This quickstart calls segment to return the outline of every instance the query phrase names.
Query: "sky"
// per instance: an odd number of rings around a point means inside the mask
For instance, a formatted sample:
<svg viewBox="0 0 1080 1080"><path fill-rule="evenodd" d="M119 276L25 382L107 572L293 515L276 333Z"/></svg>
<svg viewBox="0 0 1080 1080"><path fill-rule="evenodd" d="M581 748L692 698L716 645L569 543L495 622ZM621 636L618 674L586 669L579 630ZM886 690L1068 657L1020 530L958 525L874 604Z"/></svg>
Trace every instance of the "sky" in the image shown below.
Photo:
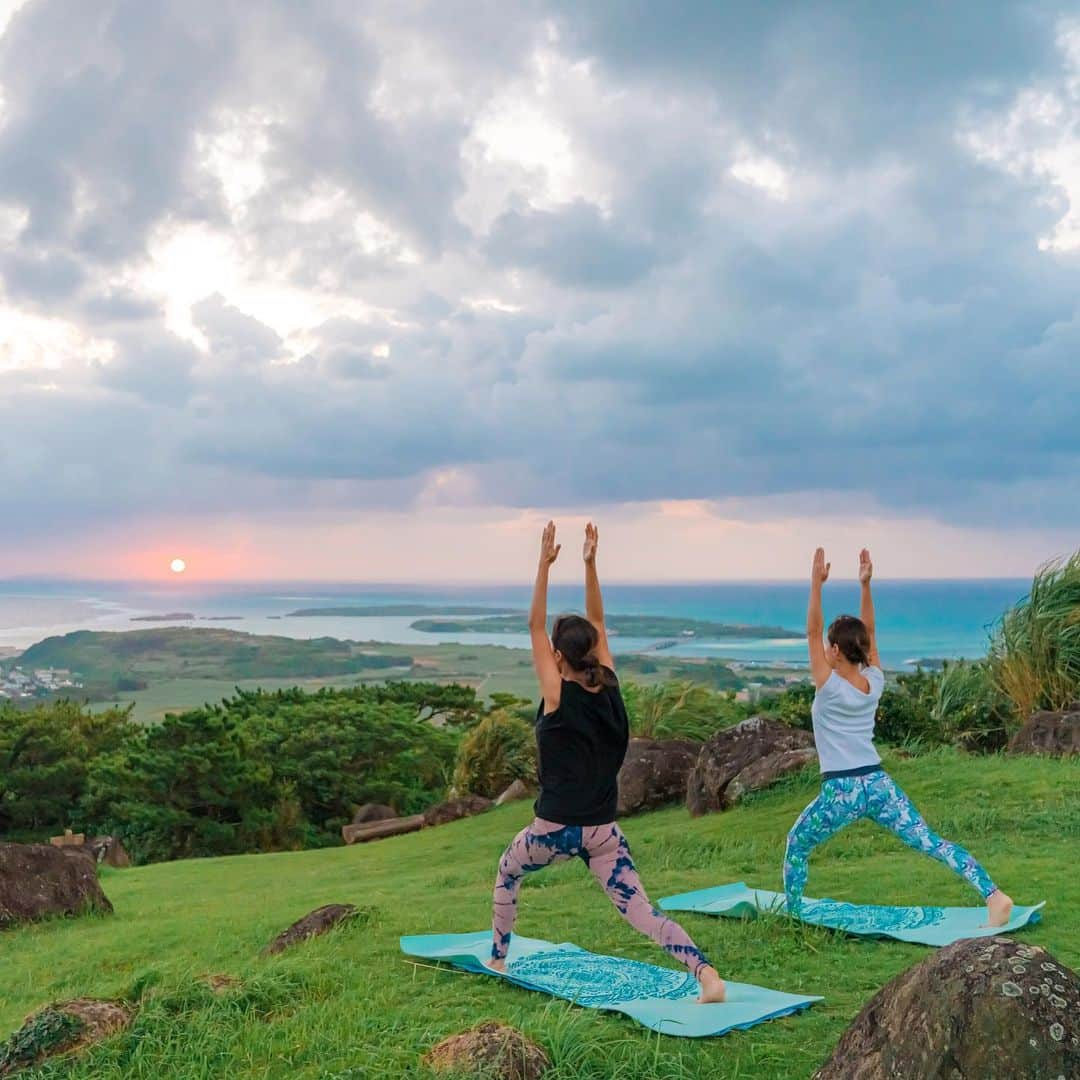
<svg viewBox="0 0 1080 1080"><path fill-rule="evenodd" d="M684 2L529 0L455 3L261 0L0 0L0 577L165 578L176 556L195 580L509 581L531 574L540 527L554 516L572 548L586 519L599 521L604 571L620 580L799 579L819 542L848 577L865 543L884 577L1021 577L1080 543L1080 14L1066 2Z"/></svg>

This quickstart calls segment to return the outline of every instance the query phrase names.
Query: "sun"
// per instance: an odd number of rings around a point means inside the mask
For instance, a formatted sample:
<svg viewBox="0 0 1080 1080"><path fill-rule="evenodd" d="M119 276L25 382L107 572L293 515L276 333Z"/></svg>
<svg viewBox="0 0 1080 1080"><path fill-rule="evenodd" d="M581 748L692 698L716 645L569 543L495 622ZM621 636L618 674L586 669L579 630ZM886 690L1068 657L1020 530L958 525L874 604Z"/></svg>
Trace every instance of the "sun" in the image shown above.
<svg viewBox="0 0 1080 1080"><path fill-rule="evenodd" d="M180 558L174 558L170 563L170 568L173 573L178 574L182 574L186 569L186 561Z"/></svg>

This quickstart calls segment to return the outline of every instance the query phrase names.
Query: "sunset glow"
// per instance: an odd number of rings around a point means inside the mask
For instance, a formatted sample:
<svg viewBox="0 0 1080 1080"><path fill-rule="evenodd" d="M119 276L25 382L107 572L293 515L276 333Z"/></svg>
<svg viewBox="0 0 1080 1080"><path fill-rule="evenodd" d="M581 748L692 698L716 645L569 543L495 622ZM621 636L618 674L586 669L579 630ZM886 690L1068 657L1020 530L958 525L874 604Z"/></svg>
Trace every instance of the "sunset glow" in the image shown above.
<svg viewBox="0 0 1080 1080"><path fill-rule="evenodd" d="M185 572L186 568L186 562L180 558L174 558L170 564L171 571L175 574L181 574Z"/></svg>

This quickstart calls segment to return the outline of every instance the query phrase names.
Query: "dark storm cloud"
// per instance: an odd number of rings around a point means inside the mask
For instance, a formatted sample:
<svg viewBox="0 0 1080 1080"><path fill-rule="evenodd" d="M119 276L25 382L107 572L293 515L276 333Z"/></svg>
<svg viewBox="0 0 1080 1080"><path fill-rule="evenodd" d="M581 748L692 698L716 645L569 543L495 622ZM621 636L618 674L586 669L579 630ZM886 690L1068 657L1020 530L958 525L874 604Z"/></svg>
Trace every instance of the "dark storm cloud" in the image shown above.
<svg viewBox="0 0 1080 1080"><path fill-rule="evenodd" d="M1004 115L1024 87L1051 88L1065 104L1060 130L1077 123L1056 38L1064 7L1021 4L909 4L889 11L844 3L703 4L397 5L242 3L30 0L0 41L0 206L26 219L0 258L6 304L39 318L62 317L113 348L110 360L68 357L58 369L0 373L0 445L21 520L83 519L169 510L312 505L328 497L358 505L408 505L432 470L456 466L476 477L480 497L516 504L787 495L803 507L815 491L954 521L1050 525L1080 521L1079 267L1075 255L1038 249L1069 206L1044 175L975 160L963 127ZM202 223L229 236L247 267L325 300L345 294L364 310L311 318L300 351L214 285L187 312L203 348L166 329L163 301L140 280L156 230ZM532 93L594 175L583 192L537 195L536 166L505 173L468 143L490 102ZM205 162L233 123L256 130L261 183L237 212L229 189ZM475 160L473 203L491 211L482 227L460 209L470 181L464 160Z"/></svg>

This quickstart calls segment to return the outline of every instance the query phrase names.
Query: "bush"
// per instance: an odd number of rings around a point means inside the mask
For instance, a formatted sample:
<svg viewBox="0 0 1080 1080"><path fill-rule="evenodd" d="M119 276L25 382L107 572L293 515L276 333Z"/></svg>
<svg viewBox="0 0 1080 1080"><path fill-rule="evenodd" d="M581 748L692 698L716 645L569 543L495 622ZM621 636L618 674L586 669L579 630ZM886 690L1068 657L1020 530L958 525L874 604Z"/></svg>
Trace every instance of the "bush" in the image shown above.
<svg viewBox="0 0 1080 1080"><path fill-rule="evenodd" d="M458 794L472 793L495 799L516 779L535 780L537 768L535 734L532 725L511 710L499 709L490 713L465 736L459 747L453 777L453 787Z"/></svg>
<svg viewBox="0 0 1080 1080"><path fill-rule="evenodd" d="M948 741L948 735L943 731L935 712L941 677L939 673L919 669L913 673L903 673L890 678L881 696L875 723L875 735L882 742L895 745L914 744L928 747L942 745Z"/></svg>
<svg viewBox="0 0 1080 1080"><path fill-rule="evenodd" d="M623 683L622 690L633 736L647 738L682 738L706 740L717 730L730 725L743 717L744 711L736 704L732 695L719 693L687 680L645 686L633 683Z"/></svg>
<svg viewBox="0 0 1080 1080"><path fill-rule="evenodd" d="M989 656L992 678L998 690L1012 700L1018 718L1023 719L1038 709L1061 710L1080 699L1080 555L1079 551L1066 560L1047 563L1036 572L1029 595L1002 616L992 636Z"/></svg>
<svg viewBox="0 0 1080 1080"><path fill-rule="evenodd" d="M1010 732L1015 726L1015 705L996 685L990 664L984 661L972 662L946 663L939 680L933 716L944 740L966 749L987 752L1001 749L1006 745Z"/></svg>
<svg viewBox="0 0 1080 1080"><path fill-rule="evenodd" d="M444 795L458 742L456 733L417 720L417 700L386 701L384 692L359 688L310 694L294 689L275 693L242 692L220 704L169 716L158 726L130 730L120 747L89 762L83 817L103 831L118 833L137 861L319 846L339 842L340 827L349 821L357 803L388 802L404 814L421 811Z"/></svg>
<svg viewBox="0 0 1080 1080"><path fill-rule="evenodd" d="M0 835L19 836L41 840L43 832L58 832L68 825L78 829L84 824L77 811L86 792L88 766L94 757L117 748L131 732L140 730L130 721L130 707L93 713L72 702L64 700L20 710L9 704L0 705Z"/></svg>
<svg viewBox="0 0 1080 1080"><path fill-rule="evenodd" d="M781 693L757 703L758 711L798 728L810 730L812 726L811 709L815 694L815 688L812 681L808 681L791 684Z"/></svg>

